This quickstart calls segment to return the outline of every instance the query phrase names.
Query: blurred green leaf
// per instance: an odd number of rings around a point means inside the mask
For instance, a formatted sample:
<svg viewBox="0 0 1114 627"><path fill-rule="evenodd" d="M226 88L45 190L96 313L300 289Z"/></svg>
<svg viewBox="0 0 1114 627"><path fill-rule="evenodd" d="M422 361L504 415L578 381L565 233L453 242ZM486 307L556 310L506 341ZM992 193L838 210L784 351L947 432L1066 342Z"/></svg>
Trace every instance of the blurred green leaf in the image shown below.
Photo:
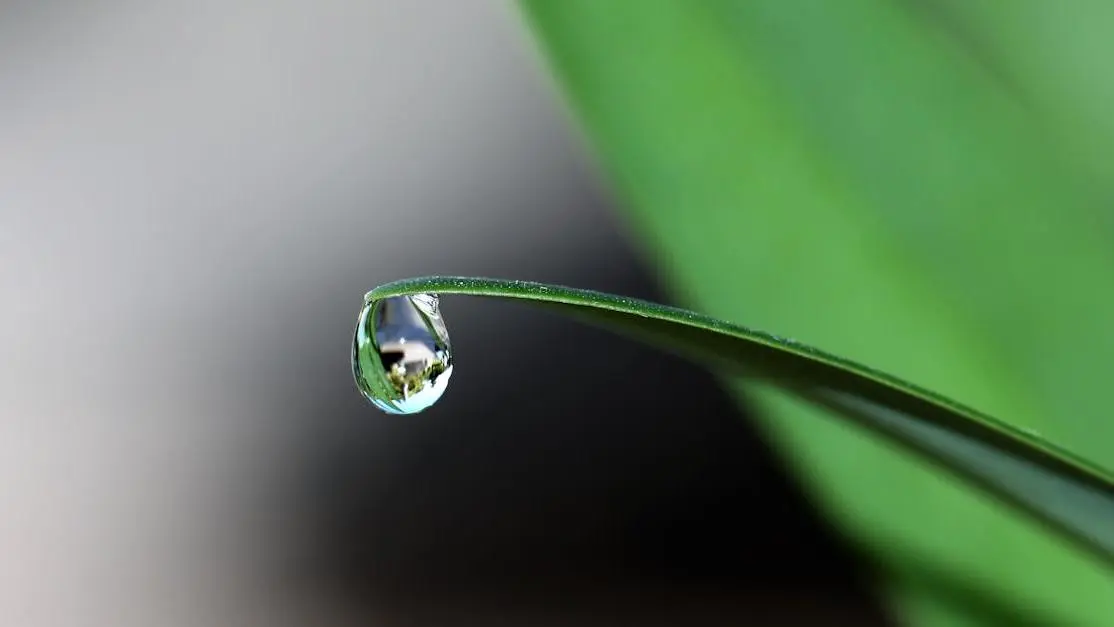
<svg viewBox="0 0 1114 627"><path fill-rule="evenodd" d="M1114 421L1109 420L1105 394L1114 341L1114 269L1109 206L1114 190L1103 176L1106 132L1068 114L1094 107L1065 104L1090 97L1086 81L1073 81L1069 97L1023 97L1061 87L1039 71L1039 50L1012 55L1005 52L1026 42L984 35L994 10L987 2L965 13L957 2L727 0L618 2L525 0L526 11L618 189L628 199L634 226L678 293L701 311L778 330L929 387L1035 431L1107 467L1114 461ZM801 478L827 512L878 561L899 615L919 624L949 624L972 617L957 590L975 590L983 599L1061 624L1106 624L1114 611L1114 578L1080 553L923 465L782 396L762 391L764 425L795 463ZM1100 103L1111 81L1093 86Z"/></svg>
<svg viewBox="0 0 1114 627"><path fill-rule="evenodd" d="M1114 57L1114 37L1110 36L1114 21L1114 5L1104 0L1078 0L1070 5L1042 0L1013 0L1007 3L990 0L932 0L911 3L923 18L932 22L957 46L961 47L1018 100L1038 112L1037 120L1084 172L1101 177L1114 176L1114 116L1109 115L1114 105L1114 79L1109 71L1109 60ZM1108 201L1102 208L1108 228L1114 227L1114 208Z"/></svg>

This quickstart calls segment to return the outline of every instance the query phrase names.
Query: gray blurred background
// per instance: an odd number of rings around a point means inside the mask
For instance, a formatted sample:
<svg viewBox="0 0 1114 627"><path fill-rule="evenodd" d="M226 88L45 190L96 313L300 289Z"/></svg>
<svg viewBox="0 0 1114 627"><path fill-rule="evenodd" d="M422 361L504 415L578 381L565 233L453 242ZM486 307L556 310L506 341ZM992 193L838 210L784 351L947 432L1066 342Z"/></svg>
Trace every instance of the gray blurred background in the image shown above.
<svg viewBox="0 0 1114 627"><path fill-rule="evenodd" d="M652 259L640 259L510 4L454 1L60 0L0 2L0 409L0 625L65 626L580 624L819 624L882 621L854 559L817 520L712 377L694 366L523 306L460 297L444 301L458 363L452 385L439 406L417 417L388 417L362 401L350 380L349 341L363 293L379 282L423 274L479 274L552 281L667 301L654 280Z"/></svg>

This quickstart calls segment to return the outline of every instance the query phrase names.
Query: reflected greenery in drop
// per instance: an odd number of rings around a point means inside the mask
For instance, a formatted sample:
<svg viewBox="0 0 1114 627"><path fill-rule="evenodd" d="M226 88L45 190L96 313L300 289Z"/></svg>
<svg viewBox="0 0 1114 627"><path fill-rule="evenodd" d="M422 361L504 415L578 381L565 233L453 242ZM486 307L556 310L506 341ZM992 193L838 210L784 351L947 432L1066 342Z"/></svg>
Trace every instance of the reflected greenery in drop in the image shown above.
<svg viewBox="0 0 1114 627"><path fill-rule="evenodd" d="M443 394L452 372L451 355L448 332L440 313L437 294L420 294L367 301L360 313L353 341L352 364L356 384L362 394L383 411L394 414L413 414L432 406Z"/></svg>

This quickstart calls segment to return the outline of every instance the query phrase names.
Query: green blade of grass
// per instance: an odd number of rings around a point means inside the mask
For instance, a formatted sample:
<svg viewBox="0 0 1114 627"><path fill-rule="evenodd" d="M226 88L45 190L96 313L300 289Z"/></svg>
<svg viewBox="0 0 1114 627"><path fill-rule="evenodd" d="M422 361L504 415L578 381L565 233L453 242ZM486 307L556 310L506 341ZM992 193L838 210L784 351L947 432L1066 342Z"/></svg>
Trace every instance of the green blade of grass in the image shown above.
<svg viewBox="0 0 1114 627"><path fill-rule="evenodd" d="M1032 434L900 379L803 344L683 309L594 291L522 281L464 277L423 277L388 283L369 291L364 301L427 293L513 298L554 307L567 314L626 333L683 354L720 372L741 372L791 392L919 454L1034 517L1114 567L1114 475Z"/></svg>

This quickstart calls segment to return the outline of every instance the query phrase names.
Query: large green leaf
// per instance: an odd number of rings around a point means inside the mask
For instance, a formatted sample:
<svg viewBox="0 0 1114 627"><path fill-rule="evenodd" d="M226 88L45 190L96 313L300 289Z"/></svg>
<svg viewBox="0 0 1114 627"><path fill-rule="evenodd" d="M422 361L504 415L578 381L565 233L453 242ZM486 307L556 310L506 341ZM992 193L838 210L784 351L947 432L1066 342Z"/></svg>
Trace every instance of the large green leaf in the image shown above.
<svg viewBox="0 0 1114 627"><path fill-rule="evenodd" d="M525 0L528 14L651 254L683 299L715 316L773 328L927 386L1046 436L1108 467L1114 459L1114 425L1104 409L1108 361L1114 353L1114 261L1102 201L1114 192L1068 148L1083 132L1058 133L1061 118L1019 101L1013 87L939 20L928 19L916 3L881 0L619 1ZM915 461L773 392L762 394L765 423L817 500L879 563L900 615L923 625L973 618L970 598L1062 624L1106 624L1114 613L1114 578L1065 544Z"/></svg>
<svg viewBox="0 0 1114 627"><path fill-rule="evenodd" d="M1114 105L1114 77L1109 70L1110 59L1114 57L1114 4L1103 0L1082 0L1067 4L1043 0L933 0L914 4L924 18L933 22L958 46L962 47L1019 100L1039 110L1039 119L1062 145L1086 172L1103 177L1114 175L1114 116L1109 115ZM1114 214L1108 202L1104 209L1109 219Z"/></svg>

